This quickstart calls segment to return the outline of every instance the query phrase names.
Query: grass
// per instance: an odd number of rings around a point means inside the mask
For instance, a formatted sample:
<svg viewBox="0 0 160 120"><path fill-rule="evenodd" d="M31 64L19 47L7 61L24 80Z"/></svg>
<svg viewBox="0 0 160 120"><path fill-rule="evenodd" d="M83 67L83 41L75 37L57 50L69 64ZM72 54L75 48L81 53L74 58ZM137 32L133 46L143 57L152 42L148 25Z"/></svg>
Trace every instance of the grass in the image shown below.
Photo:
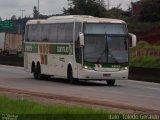
<svg viewBox="0 0 160 120"><path fill-rule="evenodd" d="M32 119L43 120L49 120L54 117L54 120L93 120L102 120L106 119L106 115L110 114L112 113L108 111L103 109L95 109L84 107L70 106L54 105L45 105L29 101L30 100L22 100L20 99L16 100L10 99L6 97L2 96L0 96L0 115L5 115L9 114L10 115L18 115L18 118L23 120L27 119L32 120ZM3 117L5 116L0 116Z"/></svg>
<svg viewBox="0 0 160 120"><path fill-rule="evenodd" d="M153 68L160 68L160 58L156 57L144 56L141 57L133 58L130 60L130 66L137 67Z"/></svg>
<svg viewBox="0 0 160 120"><path fill-rule="evenodd" d="M23 99L24 100L18 99L14 100L3 96L0 96L0 120L2 119L3 120L114 120L125 120L129 119L131 120L133 119L129 117L131 117L135 118L136 115L136 120L141 120L141 117L144 117L143 114L135 114L131 115L131 113L128 118L127 115L129 114L120 114L112 113L108 111L105 109L95 109L84 107L80 107L74 106L76 107L57 105L45 105L33 102Z"/></svg>
<svg viewBox="0 0 160 120"><path fill-rule="evenodd" d="M160 57L158 56L152 56L146 55L148 56L143 55L142 56L132 57L130 59L130 66L134 67L138 67L153 68L160 68ZM139 51L139 52L144 50L148 50L148 51L152 50L156 51L160 51L160 45L158 42L156 45L152 45L148 43L145 41L142 41L138 42L137 46L133 48L132 47L132 52Z"/></svg>

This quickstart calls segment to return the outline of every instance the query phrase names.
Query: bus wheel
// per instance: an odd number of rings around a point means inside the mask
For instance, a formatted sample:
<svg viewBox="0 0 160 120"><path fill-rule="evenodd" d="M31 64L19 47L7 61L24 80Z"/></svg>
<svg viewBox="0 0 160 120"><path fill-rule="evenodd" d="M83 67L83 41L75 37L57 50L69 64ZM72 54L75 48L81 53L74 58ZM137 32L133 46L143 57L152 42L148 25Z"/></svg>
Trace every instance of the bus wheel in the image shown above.
<svg viewBox="0 0 160 120"><path fill-rule="evenodd" d="M106 80L108 86L114 86L115 84L115 80Z"/></svg>
<svg viewBox="0 0 160 120"><path fill-rule="evenodd" d="M41 80L42 78L43 80L43 75L41 73L41 69L40 64L37 64L37 79Z"/></svg>
<svg viewBox="0 0 160 120"><path fill-rule="evenodd" d="M37 70L34 66L33 71L33 73L34 79L38 79L38 75Z"/></svg>
<svg viewBox="0 0 160 120"><path fill-rule="evenodd" d="M43 78L47 80L48 80L52 77L49 75L43 75Z"/></svg>
<svg viewBox="0 0 160 120"><path fill-rule="evenodd" d="M76 81L73 77L73 72L71 67L69 67L67 71L67 78L69 82L69 83L74 84L76 84Z"/></svg>

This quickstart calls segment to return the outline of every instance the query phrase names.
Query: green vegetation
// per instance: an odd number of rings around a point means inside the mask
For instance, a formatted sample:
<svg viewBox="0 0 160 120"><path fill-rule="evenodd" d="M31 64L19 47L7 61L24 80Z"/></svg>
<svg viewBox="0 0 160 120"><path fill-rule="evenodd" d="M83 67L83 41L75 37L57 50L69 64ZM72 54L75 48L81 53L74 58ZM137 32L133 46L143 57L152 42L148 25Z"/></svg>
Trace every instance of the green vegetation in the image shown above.
<svg viewBox="0 0 160 120"><path fill-rule="evenodd" d="M160 28L160 16L158 12L160 8L159 6L160 2L158 0L152 1L154 0L140 0L140 1L142 5L142 10L140 13L140 20L135 22L131 17L131 8L128 8L128 10L124 10L121 8L121 4L117 5L117 7L115 7L108 9L107 8L106 2L103 0L68 0L68 2L69 8L63 8L63 14L66 15L91 15L97 17L103 17L110 18L121 19L127 22L129 30L129 31L134 33L141 32L146 32L156 28Z"/></svg>
<svg viewBox="0 0 160 120"><path fill-rule="evenodd" d="M146 22L155 22L160 20L160 15L158 11L160 11L160 6L159 8L160 4L160 0L141 0L142 7L141 16L141 21Z"/></svg>
<svg viewBox="0 0 160 120"><path fill-rule="evenodd" d="M128 22L128 28L130 32L137 32L135 33L140 32L147 32L157 28L160 28L160 22L135 22L131 21L133 22Z"/></svg>
<svg viewBox="0 0 160 120"><path fill-rule="evenodd" d="M32 102L31 101L18 99L19 100L13 100L6 97L0 97L0 114L5 114L3 115L10 114L19 115L20 119L25 120L25 118L30 120L34 119L35 120L35 118L39 120L43 120L48 119L52 117L53 118L54 116L54 120L86 120L100 120L105 118L106 120L106 115L110 113L111 115L111 113L106 110L102 109L96 109L81 107L66 106L58 105L42 105L38 103Z"/></svg>
<svg viewBox="0 0 160 120"><path fill-rule="evenodd" d="M144 41L140 41L137 45L137 46L131 49L131 55L130 62L130 66L137 67L143 67L156 68L160 68L160 46L158 42L156 45L152 45Z"/></svg>
<svg viewBox="0 0 160 120"><path fill-rule="evenodd" d="M142 114L140 114L134 115L136 114L131 115L131 113L128 117L128 114L124 115L125 114L118 114L112 113L104 109L97 109L99 108L94 109L85 107L80 107L74 106L76 107L71 106L53 105L46 105L33 102L23 99L15 99L17 100L10 99L4 96L0 96L0 120L2 119L3 120L113 120L111 119L121 120L133 119L139 120L147 118L149 120L149 116L146 116Z"/></svg>
<svg viewBox="0 0 160 120"><path fill-rule="evenodd" d="M65 7L63 11L65 15L90 15L100 17L104 17L106 13L105 3L104 0L68 0L68 2L69 8L66 9Z"/></svg>
<svg viewBox="0 0 160 120"><path fill-rule="evenodd" d="M152 47L153 46L149 44L149 43L145 41L142 41L138 42L137 46L131 49L133 50L131 51L135 50L133 51L143 49L147 49Z"/></svg>
<svg viewBox="0 0 160 120"><path fill-rule="evenodd" d="M160 58L156 57L151 57L149 56L145 57L147 56L143 57L132 58L130 62L130 66L135 67L139 67L154 68L160 68Z"/></svg>
<svg viewBox="0 0 160 120"><path fill-rule="evenodd" d="M24 100L19 99L17 100L13 100L6 97L0 97L0 113L11 114L105 114L109 113L108 111L101 109L97 109L99 110L89 108L75 107L68 106L65 107L61 105L50 105L52 106L46 105L42 105L38 103L32 102L28 100L22 99Z"/></svg>

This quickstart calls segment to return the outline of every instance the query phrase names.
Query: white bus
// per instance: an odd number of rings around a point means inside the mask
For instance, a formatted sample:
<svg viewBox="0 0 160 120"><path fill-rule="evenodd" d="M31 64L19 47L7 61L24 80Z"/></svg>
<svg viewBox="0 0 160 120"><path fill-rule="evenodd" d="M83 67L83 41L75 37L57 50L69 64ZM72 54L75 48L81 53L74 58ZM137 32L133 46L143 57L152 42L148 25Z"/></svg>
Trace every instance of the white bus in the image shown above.
<svg viewBox="0 0 160 120"><path fill-rule="evenodd" d="M129 53L129 35L132 39L131 41L134 47L136 43L136 39L135 35L128 33L127 27L125 22L121 20L104 18L99 18L91 16L74 15L72 16L58 16L52 17L46 20L31 20L27 22L26 27L24 46L24 67L26 71L32 72L35 79L41 79L46 78L52 76L68 79L70 83L74 84L79 80L106 80L108 85L114 85L116 80L128 79Z"/></svg>

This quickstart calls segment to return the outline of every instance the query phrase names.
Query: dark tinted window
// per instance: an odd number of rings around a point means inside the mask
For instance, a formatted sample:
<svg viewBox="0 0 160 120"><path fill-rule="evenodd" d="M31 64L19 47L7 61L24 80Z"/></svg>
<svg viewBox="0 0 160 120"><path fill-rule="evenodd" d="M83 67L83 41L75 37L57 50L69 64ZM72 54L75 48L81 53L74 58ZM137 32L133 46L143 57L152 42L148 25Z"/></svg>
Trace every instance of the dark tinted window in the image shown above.
<svg viewBox="0 0 160 120"><path fill-rule="evenodd" d="M66 43L64 42L68 43L73 41L73 37L74 23L59 23L55 24L46 24L32 25L28 25L26 28L26 41L33 42L51 42Z"/></svg>

